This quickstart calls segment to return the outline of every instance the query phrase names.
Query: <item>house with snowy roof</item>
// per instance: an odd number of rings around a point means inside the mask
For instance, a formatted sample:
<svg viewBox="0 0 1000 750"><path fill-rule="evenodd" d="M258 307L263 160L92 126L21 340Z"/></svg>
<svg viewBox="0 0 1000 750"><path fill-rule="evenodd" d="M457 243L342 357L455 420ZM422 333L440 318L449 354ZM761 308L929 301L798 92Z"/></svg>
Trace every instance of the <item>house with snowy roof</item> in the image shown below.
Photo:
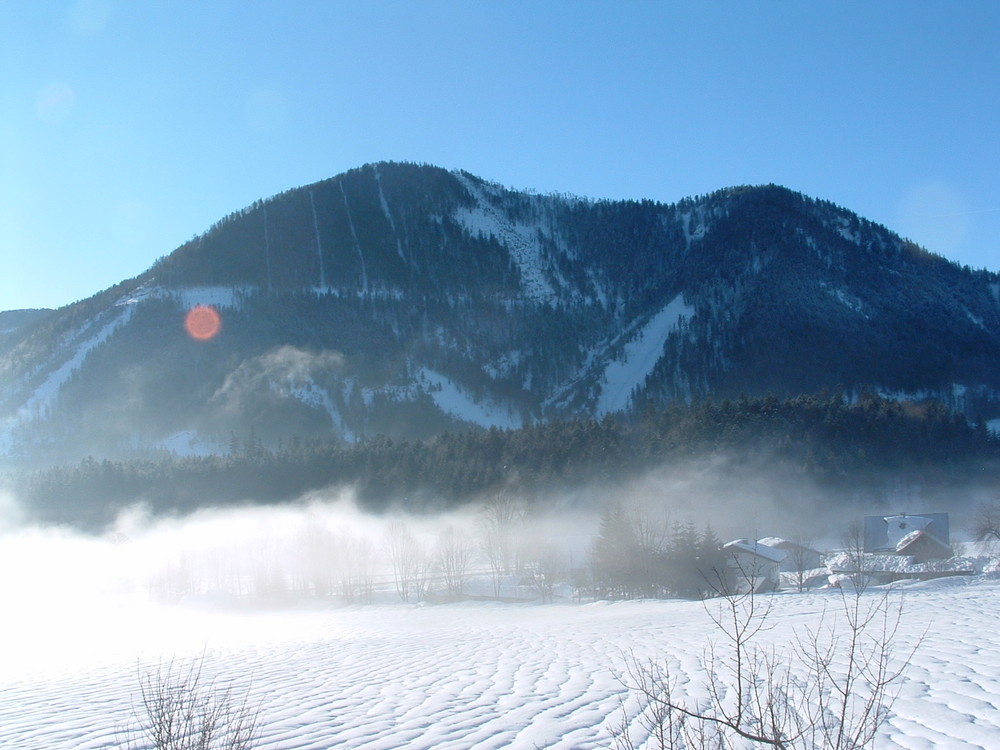
<svg viewBox="0 0 1000 750"><path fill-rule="evenodd" d="M823 553L812 548L780 537L766 537L758 540L757 544L769 547L785 552L785 556L779 566L780 572L796 572L820 568L823 564Z"/></svg>
<svg viewBox="0 0 1000 750"><path fill-rule="evenodd" d="M722 545L726 557L727 585L732 593L758 593L778 590L780 583L780 565L786 557L786 552L748 539L738 539Z"/></svg>
<svg viewBox="0 0 1000 750"><path fill-rule="evenodd" d="M894 555L908 556L918 563L939 559L946 559L952 556L950 543L949 520L947 513L912 514L901 514L886 516L869 516L864 518L864 552L869 554Z"/></svg>
<svg viewBox="0 0 1000 750"><path fill-rule="evenodd" d="M880 584L906 579L928 580L942 577L974 574L974 569L966 559L954 558L951 548L947 513L911 514L900 513L895 515L864 517L863 555L847 550L827 559L832 578L862 574L869 580Z"/></svg>

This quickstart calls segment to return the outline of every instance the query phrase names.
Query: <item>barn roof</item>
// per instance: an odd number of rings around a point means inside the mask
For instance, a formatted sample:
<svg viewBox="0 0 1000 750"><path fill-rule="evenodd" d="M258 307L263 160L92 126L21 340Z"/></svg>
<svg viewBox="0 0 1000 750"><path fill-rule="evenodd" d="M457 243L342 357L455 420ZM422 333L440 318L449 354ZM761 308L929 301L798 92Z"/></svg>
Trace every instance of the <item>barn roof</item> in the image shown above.
<svg viewBox="0 0 1000 750"><path fill-rule="evenodd" d="M787 552L794 549L804 551L818 555L822 553L819 551L805 545L779 537L767 537L757 540L757 544L776 549L779 549Z"/></svg>
<svg viewBox="0 0 1000 750"><path fill-rule="evenodd" d="M779 563L786 558L786 552L763 544L745 539L739 539L730 542L724 545L723 549L730 552L737 551L745 552L768 560L772 562Z"/></svg>

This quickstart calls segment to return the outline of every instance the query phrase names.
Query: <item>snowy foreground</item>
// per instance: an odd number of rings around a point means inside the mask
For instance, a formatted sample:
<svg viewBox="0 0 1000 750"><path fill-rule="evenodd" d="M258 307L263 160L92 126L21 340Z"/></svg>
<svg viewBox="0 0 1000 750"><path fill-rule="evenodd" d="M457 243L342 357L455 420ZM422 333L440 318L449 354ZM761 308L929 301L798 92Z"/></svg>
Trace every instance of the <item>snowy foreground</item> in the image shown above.
<svg viewBox="0 0 1000 750"><path fill-rule="evenodd" d="M634 722L638 704L620 684L624 653L676 660L685 684L698 685L704 648L713 631L703 604L672 601L529 605L468 603L427 606L383 604L365 607L241 613L131 605L41 604L31 611L6 612L0 656L0 748L67 750L118 747L137 695L137 670L160 659L205 657L205 671L249 690L262 703L262 749L303 750L335 748L606 748L625 714ZM903 652L923 636L877 747L910 748L999 748L1000 740L1000 578L975 576L901 585L905 618L896 637ZM837 605L837 592L776 595L770 636L780 641L816 622L826 606Z"/></svg>

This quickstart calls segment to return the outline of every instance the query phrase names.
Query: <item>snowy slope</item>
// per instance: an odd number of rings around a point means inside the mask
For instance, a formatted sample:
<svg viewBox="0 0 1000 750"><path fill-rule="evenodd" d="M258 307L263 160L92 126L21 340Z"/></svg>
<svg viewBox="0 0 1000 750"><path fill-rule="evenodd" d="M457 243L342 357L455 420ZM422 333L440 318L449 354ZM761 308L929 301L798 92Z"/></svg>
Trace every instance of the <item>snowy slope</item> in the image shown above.
<svg viewBox="0 0 1000 750"><path fill-rule="evenodd" d="M597 405L597 415L602 416L610 412L625 410L628 406L633 390L641 388L662 354L664 343L668 335L680 325L682 318L690 318L694 313L694 308L684 302L682 295L678 295L651 319L625 347L623 356L609 363L604 372L604 384Z"/></svg>
<svg viewBox="0 0 1000 750"><path fill-rule="evenodd" d="M445 413L456 417L464 421L484 427L497 427L503 429L515 429L522 426L522 420L508 408L500 404L493 403L487 399L478 402L447 377L424 367L419 374L419 379L437 406Z"/></svg>
<svg viewBox="0 0 1000 750"><path fill-rule="evenodd" d="M69 358L53 369L20 407L14 415L0 421L0 453L10 449L13 432L22 425L43 415L47 407L51 405L63 385L83 364L90 352L106 340L117 330L128 322L134 310L133 304L119 303L120 311L116 311L111 320L98 327L98 321L90 321L86 324L71 337L70 354Z"/></svg>
<svg viewBox="0 0 1000 750"><path fill-rule="evenodd" d="M159 657L195 657L205 649L210 672L249 689L262 703L263 735L260 747L278 750L317 750L328 748L606 748L623 716L621 700L634 732L637 706L619 683L624 651L645 658L674 658L683 671L682 682L698 682L710 624L702 604L683 602L636 602L612 604L528 606L465 604L431 607L381 606L324 612L262 613L238 616L178 611L125 618L112 612L106 638L122 637L120 648L99 645L100 662L42 673L23 659L0 676L0 747L78 750L113 747L116 727L128 720L137 662L155 664ZM905 595L906 617L899 638L908 647L929 628L902 685L901 694L876 746L882 748L995 748L1000 746L1000 642L994 615L1000 605L1000 581L958 586L916 586ZM789 639L792 629L814 623L829 594L777 596L774 614L776 640ZM172 629L167 641L143 637L147 625L158 634L165 624ZM45 653L22 654L45 664ZM82 649L71 630L63 636Z"/></svg>
<svg viewBox="0 0 1000 750"><path fill-rule="evenodd" d="M558 299L555 291L543 272L543 261L541 248L538 242L538 233L543 231L541 226L534 226L512 222L504 214L493 206L485 192L459 171L454 173L476 201L477 205L474 209L461 208L456 211L454 218L473 235L492 236L506 246L519 270L524 291L528 298L540 303L554 304Z"/></svg>

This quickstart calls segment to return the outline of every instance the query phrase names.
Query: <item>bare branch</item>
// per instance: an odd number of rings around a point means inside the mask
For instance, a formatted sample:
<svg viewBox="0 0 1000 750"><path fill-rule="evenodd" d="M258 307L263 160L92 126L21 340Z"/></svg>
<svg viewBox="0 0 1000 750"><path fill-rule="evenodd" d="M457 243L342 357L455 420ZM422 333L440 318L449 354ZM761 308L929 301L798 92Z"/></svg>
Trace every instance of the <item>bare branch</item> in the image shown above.
<svg viewBox="0 0 1000 750"><path fill-rule="evenodd" d="M159 663L155 669L140 670L138 705L133 705L133 725L127 730L124 745L128 750L252 750L259 736L260 720L260 707L251 701L249 689L240 695L234 694L232 685L204 679L205 656L186 664L174 660Z"/></svg>
<svg viewBox="0 0 1000 750"><path fill-rule="evenodd" d="M765 648L758 640L769 628L775 599L754 593L751 585L747 594L739 586L721 596L717 609L706 606L709 617L722 636L722 652L712 642L705 648L704 669L708 699L701 704L691 703L682 693L666 662L639 662L633 655L626 659L626 684L643 705L641 726L658 748L728 748L741 741L765 747L818 750L860 750L871 747L897 696L899 682L919 642L900 658L894 653L901 616L901 603L888 591L868 596L861 588L840 592L839 607L823 612L817 627L796 632L791 648L780 651L775 644ZM634 747L627 734L619 737L617 747Z"/></svg>

